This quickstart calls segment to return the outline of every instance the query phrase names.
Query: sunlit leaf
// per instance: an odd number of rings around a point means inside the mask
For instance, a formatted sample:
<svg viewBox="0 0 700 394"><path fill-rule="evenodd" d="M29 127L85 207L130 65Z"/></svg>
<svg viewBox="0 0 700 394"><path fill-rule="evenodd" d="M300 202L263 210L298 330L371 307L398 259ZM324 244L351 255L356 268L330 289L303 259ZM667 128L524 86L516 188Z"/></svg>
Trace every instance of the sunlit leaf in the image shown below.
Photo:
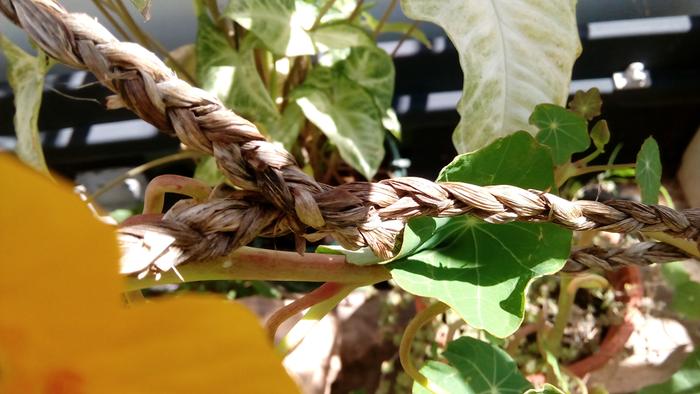
<svg viewBox="0 0 700 394"><path fill-rule="evenodd" d="M569 109L588 120L590 120L601 114L602 101L599 89L594 87L585 92L580 90L576 92L573 98L569 103Z"/></svg>
<svg viewBox="0 0 700 394"><path fill-rule="evenodd" d="M590 139L587 128L587 122L580 116L559 106L548 104L541 104L536 106L529 120L529 122L537 127L538 131L536 137L538 141L550 147L552 151L554 162L557 165L563 164L570 161L572 154L586 150L590 144Z"/></svg>
<svg viewBox="0 0 700 394"><path fill-rule="evenodd" d="M571 232L551 224L511 223L507 224L490 224L473 217L459 217L451 219L418 218L410 221L404 232L402 247L397 260L389 264L393 278L401 288L417 295L436 298L449 305L471 326L485 329L495 336L504 337L515 331L522 322L526 287L533 278L558 271L563 265L570 251ZM542 190L554 187L553 166L549 149L539 144L527 132L519 132L495 142L479 151L459 156L441 172L439 180L466 182L479 185L504 184Z"/></svg>
<svg viewBox="0 0 700 394"><path fill-rule="evenodd" d="M458 105L461 120L453 136L454 145L460 153L477 149L498 138L518 130L528 130L534 133L534 128L528 125L528 118L537 103L566 104L572 67L581 47L579 42L574 0L524 2L468 0L402 0L401 4L406 15L411 18L435 23L444 29L458 51L464 76L463 95Z"/></svg>
<svg viewBox="0 0 700 394"><path fill-rule="evenodd" d="M272 128L278 120L280 116L276 106L271 97L256 68L253 51L254 37L250 36L243 40L238 51L231 47L225 37L204 13L199 18L199 24L197 36L197 77L202 88L218 96L229 108L268 129Z"/></svg>
<svg viewBox="0 0 700 394"><path fill-rule="evenodd" d="M654 204L658 203L658 196L661 185L661 180L662 168L660 158L659 147L653 137L648 137L644 142L637 156L636 167L636 181L641 189L642 201L647 204Z"/></svg>
<svg viewBox="0 0 700 394"><path fill-rule="evenodd" d="M286 0L232 0L222 14L229 17L254 34L274 53L278 55L290 56L311 55L315 53L313 42L307 31L312 27L316 18L317 11L315 7L302 1Z"/></svg>
<svg viewBox="0 0 700 394"><path fill-rule="evenodd" d="M516 364L506 352L499 348L474 338L468 337L462 337L449 343L443 355L449 362L450 366L440 366L434 362L429 362L420 371L434 384L446 393L454 394L505 393L521 393L531 388L531 384L520 374ZM413 393L428 393L423 387L414 383Z"/></svg>
<svg viewBox="0 0 700 394"><path fill-rule="evenodd" d="M46 165L38 129L38 120L44 84L44 78L51 65L48 56L39 50L36 57L27 53L10 41L4 36L0 34L0 46L7 60L8 66L8 80L13 90L15 107L14 126L17 138L16 153L21 160L42 173L48 174L48 169Z"/></svg>
<svg viewBox="0 0 700 394"><path fill-rule="evenodd" d="M294 98L306 117L327 136L332 143L336 145L342 158L369 180L376 172L384 156L384 150L383 146L384 136L381 120L381 116L375 104L372 96L363 88L346 77L323 67L317 67L304 85L295 91Z"/></svg>
<svg viewBox="0 0 700 394"><path fill-rule="evenodd" d="M371 47L375 46L374 40L363 30L355 26L344 23L332 23L334 24L322 25L310 33L312 38L320 50L324 51L330 49L339 49L363 46Z"/></svg>
<svg viewBox="0 0 700 394"><path fill-rule="evenodd" d="M638 394L688 394L700 392L700 350L697 350L688 356L678 371L674 373L670 379L660 384L647 387L641 390Z"/></svg>

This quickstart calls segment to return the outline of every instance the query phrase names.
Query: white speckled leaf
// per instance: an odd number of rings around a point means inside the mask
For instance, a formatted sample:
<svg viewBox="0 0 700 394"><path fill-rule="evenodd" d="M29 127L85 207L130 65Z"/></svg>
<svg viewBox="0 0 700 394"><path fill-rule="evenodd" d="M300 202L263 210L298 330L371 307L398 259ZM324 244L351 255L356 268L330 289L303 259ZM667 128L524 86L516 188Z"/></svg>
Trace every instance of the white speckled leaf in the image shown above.
<svg viewBox="0 0 700 394"><path fill-rule="evenodd" d="M460 62L464 75L463 96L458 105L461 120L453 136L454 144L459 153L475 150L498 138L518 130L527 130L534 134L535 129L528 124L528 119L536 104L544 103L565 105L567 97L573 64L581 49L575 15L576 0L401 0L402 8L409 17L436 23L444 29L459 52Z"/></svg>
<svg viewBox="0 0 700 394"><path fill-rule="evenodd" d="M17 139L16 154L23 162L41 172L48 174L38 129L38 119L44 84L44 78L51 64L48 58L43 52L39 51L38 56L35 57L25 52L5 37L0 34L0 48L6 57L8 65L8 80L13 90L15 107L14 123Z"/></svg>
<svg viewBox="0 0 700 394"><path fill-rule="evenodd" d="M312 40L307 31L311 28L316 17L316 11L315 7L302 1L288 0L232 0L222 14L229 17L254 34L273 52L278 55L292 56L311 55L315 53L315 49Z"/></svg>

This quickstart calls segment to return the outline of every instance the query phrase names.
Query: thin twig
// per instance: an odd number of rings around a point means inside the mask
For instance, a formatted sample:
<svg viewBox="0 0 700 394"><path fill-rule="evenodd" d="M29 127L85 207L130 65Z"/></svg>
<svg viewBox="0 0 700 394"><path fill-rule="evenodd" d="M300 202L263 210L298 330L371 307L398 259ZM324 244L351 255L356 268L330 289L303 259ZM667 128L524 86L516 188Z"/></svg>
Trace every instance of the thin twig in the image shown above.
<svg viewBox="0 0 700 394"><path fill-rule="evenodd" d="M398 52L398 51L403 44L410 36L420 23L420 21L414 21L411 25L409 29L404 33L395 47L392 52L390 56L394 58Z"/></svg>
<svg viewBox="0 0 700 394"><path fill-rule="evenodd" d="M317 28L321 22L321 21L323 17L330 9L334 4L337 0L327 0L324 4L319 11L319 13L311 28L311 30L313 30Z"/></svg>
<svg viewBox="0 0 700 394"><path fill-rule="evenodd" d="M362 10L364 0L358 0L356 4L356 6L351 14L348 18L348 23L352 23L357 16L359 15Z"/></svg>
<svg viewBox="0 0 700 394"><path fill-rule="evenodd" d="M376 40L376 38L382 30L384 26L384 25L389 18L395 7L397 3L397 0L391 0L391 2L382 16L375 29L373 33L373 36Z"/></svg>
<svg viewBox="0 0 700 394"><path fill-rule="evenodd" d="M159 42L143 31L136 21L132 17L122 0L112 0L118 10L118 14L130 30L137 38L138 41L144 46L152 49L161 56L167 59L180 75L190 83L195 84L196 79L175 59L171 55L169 51Z"/></svg>
<svg viewBox="0 0 700 394"><path fill-rule="evenodd" d="M162 157L143 164L128 171L104 185L87 198L86 203L92 203L100 196L114 187L119 185L125 180L129 178L161 165L176 161L188 159L194 159L202 156L202 153L193 151L183 151L178 153Z"/></svg>

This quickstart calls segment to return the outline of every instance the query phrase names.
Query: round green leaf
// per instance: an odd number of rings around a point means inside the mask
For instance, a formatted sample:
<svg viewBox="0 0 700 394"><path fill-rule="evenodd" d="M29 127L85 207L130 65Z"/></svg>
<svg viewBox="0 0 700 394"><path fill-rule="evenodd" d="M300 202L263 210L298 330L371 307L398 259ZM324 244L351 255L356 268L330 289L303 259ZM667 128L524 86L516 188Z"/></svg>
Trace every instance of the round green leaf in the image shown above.
<svg viewBox="0 0 700 394"><path fill-rule="evenodd" d="M580 116L559 106L550 104L541 104L536 107L529 120L530 124L535 125L539 130L536 136L537 140L551 148L555 165L563 164L569 162L572 154L586 150L590 144L590 139L588 133L586 120Z"/></svg>
<svg viewBox="0 0 700 394"><path fill-rule="evenodd" d="M398 285L413 294L436 298L449 305L472 326L485 329L495 336L504 337L515 331L523 319L524 293L529 282L535 277L556 272L563 266L570 250L571 232L550 224L517 223L501 224L489 224L473 217L461 217L448 219L419 218L411 221L405 230L401 251L389 267ZM441 172L439 180L468 182L480 185L495 184L506 184L543 190L554 187L552 164L549 149L537 143L527 132L519 132L495 142L482 150L459 156Z"/></svg>
<svg viewBox="0 0 700 394"><path fill-rule="evenodd" d="M507 393L520 394L532 387L530 383L520 374L515 363L506 352L501 349L471 337L463 337L449 343L443 356L449 361L450 365L430 361L420 370L434 385L442 389L445 393L456 394ZM413 393L427 393L427 390L418 384L414 384Z"/></svg>

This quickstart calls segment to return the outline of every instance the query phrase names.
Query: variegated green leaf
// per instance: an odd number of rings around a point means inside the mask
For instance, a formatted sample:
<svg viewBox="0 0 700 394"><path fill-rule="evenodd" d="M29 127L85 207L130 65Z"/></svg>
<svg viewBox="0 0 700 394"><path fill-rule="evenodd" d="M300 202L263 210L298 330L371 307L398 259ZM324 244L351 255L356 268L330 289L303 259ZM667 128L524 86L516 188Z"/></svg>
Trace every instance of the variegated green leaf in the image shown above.
<svg viewBox="0 0 700 394"><path fill-rule="evenodd" d="M320 50L324 51L330 49L339 49L363 46L374 47L376 42L362 29L346 23L332 23L334 24L322 25L310 33L314 41Z"/></svg>
<svg viewBox="0 0 700 394"><path fill-rule="evenodd" d="M384 150L383 146L384 136L380 113L371 96L366 90L343 75L324 67L318 67L313 70L306 83L294 92L293 96L306 117L327 136L332 143L336 145L342 158L369 180L376 172L384 156Z"/></svg>
<svg viewBox="0 0 700 394"><path fill-rule="evenodd" d="M360 85L371 95L381 112L386 111L391 105L394 90L395 72L393 62L390 56L383 50L375 46L370 47L361 47L353 48L347 58L343 61L336 63L335 68L348 77L348 79Z"/></svg>
<svg viewBox="0 0 700 394"><path fill-rule="evenodd" d="M288 0L232 0L223 13L257 36L271 51L278 55L291 56L310 55L316 52L311 38L307 31L312 27L317 15L317 9L312 5L302 1Z"/></svg>
<svg viewBox="0 0 700 394"><path fill-rule="evenodd" d="M5 37L0 34L0 46L8 62L8 80L14 92L14 102L15 106L14 125L17 138L16 153L21 160L35 169L48 175L48 169L46 165L38 129L38 118L44 84L44 77L52 64L47 55L40 51L36 57L25 52Z"/></svg>
<svg viewBox="0 0 700 394"><path fill-rule="evenodd" d="M280 117L277 107L271 97L256 68L253 52L255 37L250 36L243 40L238 51L232 48L222 34L206 15L200 15L197 37L197 77L202 88L219 97L229 108L262 126L269 131L278 121Z"/></svg>
<svg viewBox="0 0 700 394"><path fill-rule="evenodd" d="M460 61L464 75L463 95L458 106L461 120L453 136L453 142L460 153L477 149L500 137L521 129L534 133L535 129L528 124L528 119L535 106L540 103L566 104L573 62L581 50L575 15L575 0L534 1L480 0L402 0L401 4L406 15L412 18L436 23L444 29L459 52Z"/></svg>

